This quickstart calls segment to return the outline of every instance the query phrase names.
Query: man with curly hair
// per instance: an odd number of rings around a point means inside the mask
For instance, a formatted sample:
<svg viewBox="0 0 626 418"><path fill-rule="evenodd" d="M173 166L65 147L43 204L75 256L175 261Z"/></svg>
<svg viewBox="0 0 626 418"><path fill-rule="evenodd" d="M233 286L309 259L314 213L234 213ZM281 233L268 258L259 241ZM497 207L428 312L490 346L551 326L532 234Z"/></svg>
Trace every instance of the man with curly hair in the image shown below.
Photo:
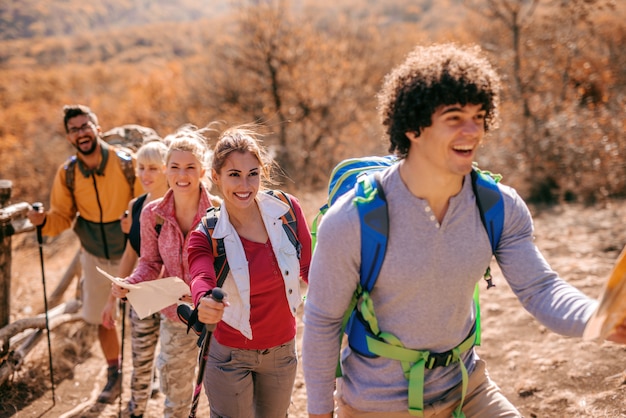
<svg viewBox="0 0 626 418"><path fill-rule="evenodd" d="M415 359L426 358L427 362L399 360L381 355L374 357L362 355L347 346L341 353L341 378L335 380L342 320L359 282L361 229L353 191L347 193L330 208L320 224L309 276L309 285L304 314L303 364L310 417L331 417L335 408L339 417L361 418L440 417L518 417L522 416L489 377L485 364L475 353L477 320L472 293L492 259L492 248L478 209L470 175L480 145L487 131L497 127L500 80L495 70L478 47L443 44L416 47L404 61L387 75L378 97L380 115L390 142L389 150L401 160L381 173L380 184L386 197L389 220L389 234L386 254L376 283L370 295L384 343L404 346L403 353L415 352ZM569 336L580 337L597 304L563 280L549 266L533 243L533 223L527 206L512 188L499 184L504 206L504 229L494 254L506 279L525 309L552 331ZM439 358L442 353L449 354L447 362L429 361ZM625 340L623 332L612 338Z"/></svg>

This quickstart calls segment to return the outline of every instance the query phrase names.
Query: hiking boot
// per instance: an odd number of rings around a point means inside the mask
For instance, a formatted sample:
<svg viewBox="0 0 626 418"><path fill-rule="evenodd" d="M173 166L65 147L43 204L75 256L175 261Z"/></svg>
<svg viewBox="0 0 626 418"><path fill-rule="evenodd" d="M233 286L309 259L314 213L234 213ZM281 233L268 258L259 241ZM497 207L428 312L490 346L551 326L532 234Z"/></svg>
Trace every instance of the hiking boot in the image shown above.
<svg viewBox="0 0 626 418"><path fill-rule="evenodd" d="M121 374L117 366L109 366L107 373L107 382L103 390L98 397L97 402L102 403L111 404L120 395L121 391Z"/></svg>

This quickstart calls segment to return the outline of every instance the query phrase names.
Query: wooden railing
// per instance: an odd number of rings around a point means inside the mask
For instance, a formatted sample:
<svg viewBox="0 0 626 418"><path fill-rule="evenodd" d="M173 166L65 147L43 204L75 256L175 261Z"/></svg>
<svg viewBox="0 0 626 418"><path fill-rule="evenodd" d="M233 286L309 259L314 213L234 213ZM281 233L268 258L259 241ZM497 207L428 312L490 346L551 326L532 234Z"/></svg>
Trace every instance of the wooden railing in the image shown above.
<svg viewBox="0 0 626 418"><path fill-rule="evenodd" d="M0 385L4 383L11 374L22 366L25 357L45 335L46 329L46 320L44 311L33 317L23 318L10 324L11 300L11 274L12 252L12 237L18 234L35 231L35 227L28 219L26 215L30 208L30 204L23 202L5 206L10 200L12 189L12 181L0 179ZM54 291L48 297L48 328L52 330L61 324L82 319L79 314L80 302L77 298L62 303L63 295L75 277L80 277L81 271L79 259L79 252L77 252Z"/></svg>

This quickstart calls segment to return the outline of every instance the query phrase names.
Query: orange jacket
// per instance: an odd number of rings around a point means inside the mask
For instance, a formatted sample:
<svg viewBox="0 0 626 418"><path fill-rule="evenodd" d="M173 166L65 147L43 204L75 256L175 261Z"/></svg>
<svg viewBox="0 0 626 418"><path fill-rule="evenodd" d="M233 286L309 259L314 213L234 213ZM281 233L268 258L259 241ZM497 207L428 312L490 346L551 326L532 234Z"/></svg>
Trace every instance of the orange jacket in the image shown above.
<svg viewBox="0 0 626 418"><path fill-rule="evenodd" d="M87 169L80 160L74 165L74 193L69 189L66 183L68 161L58 168L52 187L50 206L42 232L46 236L54 236L74 225L74 229L85 249L92 254L101 258L118 259L123 253L125 238L121 230L119 219L126 209L131 199L143 193L143 189L139 180L135 177L134 194L131 190L118 157L115 154L115 148L101 140L102 159L100 166L94 170ZM133 166L135 166L135 161L133 156Z"/></svg>

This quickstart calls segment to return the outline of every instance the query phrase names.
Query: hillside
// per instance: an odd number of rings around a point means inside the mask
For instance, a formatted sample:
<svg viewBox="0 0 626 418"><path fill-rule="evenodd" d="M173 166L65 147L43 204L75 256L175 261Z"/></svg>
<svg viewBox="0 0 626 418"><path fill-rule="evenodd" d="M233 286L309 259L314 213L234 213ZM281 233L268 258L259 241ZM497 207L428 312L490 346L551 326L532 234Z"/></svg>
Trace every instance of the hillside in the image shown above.
<svg viewBox="0 0 626 418"><path fill-rule="evenodd" d="M15 200L48 201L47 189L56 169L70 153L60 122L60 111L63 104L81 102L89 105L98 113L103 131L122 124L136 123L151 127L164 136L186 122L203 126L213 120L224 120L230 123L265 121L274 132L267 141L272 146L280 135L290 142L277 146L308 150L310 154L284 151L295 161L280 161L293 181L308 182L304 187L324 185L327 173L337 160L359 148L368 153L385 152L379 145L380 130L376 125L373 97L387 66L386 62L407 52L403 44L379 54L378 31L395 24L413 26L419 21L434 31L451 23L444 12L447 2L420 1L408 7L401 0L381 3L358 0L335 2L276 1L269 9L240 8L248 2L212 1L110 1L106 7L73 2L30 1L24 2L9 1L0 3L0 94L3 110L0 116L0 178L13 179ZM276 50L264 52L281 57L277 68L254 68L266 65L267 59L252 49L267 42L275 44ZM371 66L355 58L364 56L389 57ZM281 90L283 109L275 107L272 91ZM322 160L311 157L330 153L338 154L333 160ZM248 67L235 86L232 75L239 72ZM302 176L302 165L308 166L312 175ZM370 145L351 145L354 137ZM345 68L345 74L338 80L337 67ZM270 71L280 74L274 81L268 79ZM299 56L291 53L298 44ZM241 28L257 30L244 34ZM36 170L34 176L23 166ZM381 29L372 31L371 22Z"/></svg>
<svg viewBox="0 0 626 418"><path fill-rule="evenodd" d="M552 203L571 201L591 203L626 195L626 167L621 151L626 145L621 119L626 107L622 92L626 86L626 58L621 50L626 38L626 3L603 0L560 2L513 0L372 1L366 0L317 1L277 0L266 2L240 0L110 1L104 6L71 1L15 0L0 2L0 159L0 177L15 181L14 199L48 201L49 179L70 152L60 121L60 108L67 103L86 103L98 113L104 131L129 122L149 126L164 136L187 122L200 126L216 120L237 123L259 121L267 125L266 140L289 178L284 188L297 190L322 187L333 164L349 156L386 153L374 100L384 74L417 43L449 41L481 44L500 70L505 81L501 128L487 140L479 164L499 173L528 200Z"/></svg>
<svg viewBox="0 0 626 418"><path fill-rule="evenodd" d="M451 41L481 44L503 75L504 84L501 128L487 140L479 164L501 174L529 200L554 204L563 201L591 203L626 195L626 165L621 151L626 145L621 119L626 107L622 92L626 86L626 58L621 50L626 38L626 3L607 0L581 0L562 2L512 0L373 1L369 0L313 1L306 0L257 2L250 0L111 1L99 6L73 1L13 0L0 3L0 94L3 110L0 116L0 177L15 180L14 199L48 201L49 180L70 151L60 121L60 108L67 103L85 103L97 111L104 131L129 122L149 126L164 136L187 122L201 127L217 119L232 124L256 121L267 125L266 140L287 175L286 188L308 189L323 186L334 163L349 156L386 153L374 100L384 75L417 43Z"/></svg>
<svg viewBox="0 0 626 418"><path fill-rule="evenodd" d="M56 1L28 0L10 0L0 3L0 39L7 40L39 38L72 35L121 29L162 22L188 22L224 13L229 10L229 0L196 1L192 0L178 0L172 1L164 0L134 1L112 0L106 2Z"/></svg>
<svg viewBox="0 0 626 418"><path fill-rule="evenodd" d="M218 18L244 6L258 3L253 1L239 0L110 0L104 3L86 3L75 0L65 1L28 0L8 0L0 3L0 40L11 40L80 35L87 33L104 32L162 23L186 22L191 24L195 22L200 25L202 20ZM363 20L370 16L376 16L382 24L388 25L399 21L421 22L430 30L436 30L463 17L465 10L457 10L455 16L444 12L452 7L459 8L463 0L420 0L410 2L410 7L405 0L388 0L384 2L365 0L318 1L302 0L287 1L281 0L272 2L280 7L290 8L297 13L305 13L311 16L320 16L322 20L338 14L346 14L357 20Z"/></svg>

